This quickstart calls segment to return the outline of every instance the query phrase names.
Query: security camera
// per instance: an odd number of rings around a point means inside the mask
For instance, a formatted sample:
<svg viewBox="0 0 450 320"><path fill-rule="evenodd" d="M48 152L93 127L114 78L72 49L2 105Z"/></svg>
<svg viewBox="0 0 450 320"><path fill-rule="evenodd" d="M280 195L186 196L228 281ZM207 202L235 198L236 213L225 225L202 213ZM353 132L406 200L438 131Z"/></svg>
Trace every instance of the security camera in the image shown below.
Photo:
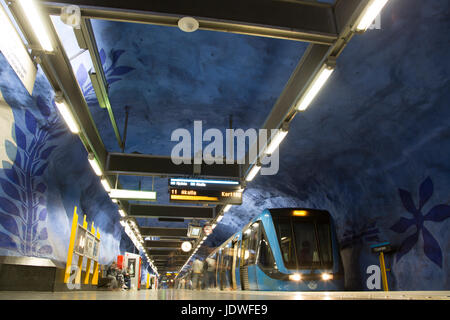
<svg viewBox="0 0 450 320"><path fill-rule="evenodd" d="M81 15L81 11L79 7L80 6L72 5L68 5L70 6L65 6L61 9L61 13L60 18L63 23L77 29L80 29Z"/></svg>

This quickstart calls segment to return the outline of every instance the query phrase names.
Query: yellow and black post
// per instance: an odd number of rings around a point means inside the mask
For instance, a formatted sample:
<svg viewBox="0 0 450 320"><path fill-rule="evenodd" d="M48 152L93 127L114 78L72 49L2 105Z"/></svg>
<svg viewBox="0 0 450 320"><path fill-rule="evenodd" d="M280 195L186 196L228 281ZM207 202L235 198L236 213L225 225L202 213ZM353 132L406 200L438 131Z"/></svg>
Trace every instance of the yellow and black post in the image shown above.
<svg viewBox="0 0 450 320"><path fill-rule="evenodd" d="M372 245L371 248L373 253L379 253L379 258L381 275L383 287L384 292L385 291L389 291L387 277L387 270L386 268L384 254L393 250L392 249L390 242L385 242L380 244Z"/></svg>

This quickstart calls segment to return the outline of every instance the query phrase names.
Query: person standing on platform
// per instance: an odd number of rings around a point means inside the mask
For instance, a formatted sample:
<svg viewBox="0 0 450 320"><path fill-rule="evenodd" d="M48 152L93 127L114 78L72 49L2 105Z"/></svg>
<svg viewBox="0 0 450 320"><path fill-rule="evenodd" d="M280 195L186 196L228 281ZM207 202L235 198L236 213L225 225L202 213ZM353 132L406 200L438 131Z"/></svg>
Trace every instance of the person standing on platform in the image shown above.
<svg viewBox="0 0 450 320"><path fill-rule="evenodd" d="M193 289L201 290L201 277L203 270L203 262L197 258L193 263L192 265L192 269L193 273L192 275Z"/></svg>
<svg viewBox="0 0 450 320"><path fill-rule="evenodd" d="M216 261L210 257L208 257L205 262L206 266L207 266L206 273L206 288L209 289L214 288L215 286L215 281L214 276L216 265Z"/></svg>

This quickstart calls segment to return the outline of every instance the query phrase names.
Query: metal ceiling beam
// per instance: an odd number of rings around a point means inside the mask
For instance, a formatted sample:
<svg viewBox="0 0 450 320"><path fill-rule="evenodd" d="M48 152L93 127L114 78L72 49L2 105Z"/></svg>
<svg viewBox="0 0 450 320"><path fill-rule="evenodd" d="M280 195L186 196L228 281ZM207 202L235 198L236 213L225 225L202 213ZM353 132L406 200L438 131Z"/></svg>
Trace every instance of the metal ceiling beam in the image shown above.
<svg viewBox="0 0 450 320"><path fill-rule="evenodd" d="M114 0L63 0L51 1L41 0L47 7L50 14L59 14L61 7L65 4L72 4L80 6L83 17L94 19L100 19L126 22L152 24L176 27L179 19L186 16L195 17L199 22L199 28L203 30L209 30L301 41L324 44L332 44L337 38L336 28L332 5L308 1L283 1L235 0L193 0L187 1L165 0L155 0L151 1L133 0L124 1Z"/></svg>
<svg viewBox="0 0 450 320"><path fill-rule="evenodd" d="M96 41L90 20L82 17L80 24L80 29L75 28L73 29L78 43L81 49L88 49L94 67L94 71L89 71L89 75L96 95L101 108L106 108L108 112L113 129L120 148L123 148L123 142L118 128L110 102L108 94L108 84L104 72Z"/></svg>
<svg viewBox="0 0 450 320"><path fill-rule="evenodd" d="M176 237L187 237L187 233L188 229L186 228L167 228L147 227L140 227L141 235L144 236L155 236Z"/></svg>
<svg viewBox="0 0 450 320"><path fill-rule="evenodd" d="M265 129L280 129L285 122L289 124L298 112L295 105L319 71L321 66L329 59L336 60L355 33L353 28L357 20L361 15L371 0L338 0L334 7L334 13L336 21L338 36L338 40L331 45L315 44L310 44L271 111L262 128ZM250 161L242 167L245 177L256 162L257 158L248 160Z"/></svg>
<svg viewBox="0 0 450 320"><path fill-rule="evenodd" d="M194 165L192 160L190 164L174 164L170 156L160 156L137 154L109 153L106 168L105 170L107 174L112 174L142 176L177 177L191 177L194 172ZM233 179L240 179L240 171L241 165L237 164L225 164L221 165L215 164L210 165L202 164L200 175L209 177Z"/></svg>
<svg viewBox="0 0 450 320"><path fill-rule="evenodd" d="M79 136L81 140L88 152L93 152L98 160L101 167L104 168L106 163L107 152L99 134L85 99L72 69L69 59L66 54L49 17L43 15L43 21L47 29L50 33L50 38L54 45L55 49L52 54L45 54L34 51L40 58L40 65L48 80L55 92L62 92L70 110L80 127L80 131ZM38 39L34 36L33 27L28 22L20 5L16 2L11 2L10 7L12 13L28 43L40 47Z"/></svg>
<svg viewBox="0 0 450 320"><path fill-rule="evenodd" d="M177 241L154 241L146 240L144 243L144 247L147 248L180 248L180 246L181 242Z"/></svg>
<svg viewBox="0 0 450 320"><path fill-rule="evenodd" d="M148 249L148 254L152 256L171 256L169 255L183 257L187 258L189 256L188 254L181 251L182 250L177 251L173 249L169 250L159 249L150 249L149 251Z"/></svg>
<svg viewBox="0 0 450 320"><path fill-rule="evenodd" d="M210 219L214 218L215 214L215 209L212 207L183 206L175 206L153 205L129 204L128 214L130 217L141 218L153 218L166 217L190 219Z"/></svg>

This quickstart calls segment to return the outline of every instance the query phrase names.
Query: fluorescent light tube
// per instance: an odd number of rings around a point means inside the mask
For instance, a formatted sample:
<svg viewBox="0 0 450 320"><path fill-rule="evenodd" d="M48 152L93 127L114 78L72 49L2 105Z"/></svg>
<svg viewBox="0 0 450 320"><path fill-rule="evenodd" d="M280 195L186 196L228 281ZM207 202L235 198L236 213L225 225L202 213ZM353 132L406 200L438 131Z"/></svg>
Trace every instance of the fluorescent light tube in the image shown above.
<svg viewBox="0 0 450 320"><path fill-rule="evenodd" d="M88 159L90 164L97 176L102 176L102 171L100 167L98 162L93 153L91 153L88 155Z"/></svg>
<svg viewBox="0 0 450 320"><path fill-rule="evenodd" d="M79 133L79 127L72 114L68 107L66 101L65 103L64 99L59 99L55 98L55 103L59 111L67 125L72 133L77 134Z"/></svg>
<svg viewBox="0 0 450 320"><path fill-rule="evenodd" d="M49 36L49 33L46 27L42 18L42 15L35 2L35 0L20 0L19 2L29 22L32 27L34 33L38 39L41 45L42 49L48 52L52 52L53 48L51 40Z"/></svg>
<svg viewBox="0 0 450 320"><path fill-rule="evenodd" d="M120 225L121 223L122 227L125 227L126 225L124 221L122 220L120 220Z"/></svg>
<svg viewBox="0 0 450 320"><path fill-rule="evenodd" d="M213 229L218 225L216 224L212 224L211 228L212 226L212 230Z"/></svg>
<svg viewBox="0 0 450 320"><path fill-rule="evenodd" d="M216 222L220 222L223 218L224 216L223 215L219 215L216 221Z"/></svg>
<svg viewBox="0 0 450 320"><path fill-rule="evenodd" d="M223 210L223 213L225 213L229 211L232 205L230 204L229 204L225 206Z"/></svg>
<svg viewBox="0 0 450 320"><path fill-rule="evenodd" d="M357 25L356 30L360 32L363 32L367 30L373 22L378 14L379 14L387 2L389 0L373 0L372 2L367 8L364 12L364 13L361 19Z"/></svg>
<svg viewBox="0 0 450 320"><path fill-rule="evenodd" d="M311 83L305 92L300 99L297 105L297 110L302 111L306 110L333 72L335 69L324 64Z"/></svg>
<svg viewBox="0 0 450 320"><path fill-rule="evenodd" d="M156 192L152 191L138 191L134 190L116 189L112 189L110 193L110 197L114 199L120 199L141 200L156 200Z"/></svg>
<svg viewBox="0 0 450 320"><path fill-rule="evenodd" d="M286 136L288 132L289 131L282 130L278 130L276 134L272 137L269 145L266 151L267 154L272 154L279 146Z"/></svg>
<svg viewBox="0 0 450 320"><path fill-rule="evenodd" d="M247 177L246 176L246 181L252 181L261 168L261 166L259 165L254 165L252 169L250 171Z"/></svg>
<svg viewBox="0 0 450 320"><path fill-rule="evenodd" d="M106 178L102 178L101 181L102 184L105 190L105 191L109 193L111 190L111 188Z"/></svg>
<svg viewBox="0 0 450 320"><path fill-rule="evenodd" d="M126 215L124 211L125 210L119 209L118 211L121 217L125 217Z"/></svg>

